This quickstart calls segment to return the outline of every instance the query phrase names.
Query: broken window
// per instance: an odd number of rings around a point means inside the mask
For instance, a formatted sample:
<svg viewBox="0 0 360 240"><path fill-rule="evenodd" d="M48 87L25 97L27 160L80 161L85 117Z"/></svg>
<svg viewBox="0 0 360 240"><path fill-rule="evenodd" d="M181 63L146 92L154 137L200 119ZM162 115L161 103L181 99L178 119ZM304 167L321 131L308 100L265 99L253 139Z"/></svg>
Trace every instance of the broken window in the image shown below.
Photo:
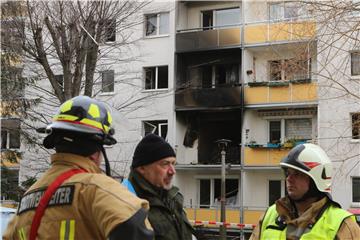
<svg viewBox="0 0 360 240"><path fill-rule="evenodd" d="M145 35L148 36L153 36L167 34L169 33L169 13L167 12L163 12L165 13L161 13L146 15L145 18L146 25L145 26Z"/></svg>
<svg viewBox="0 0 360 240"><path fill-rule="evenodd" d="M153 133L157 135L163 137L161 138L167 139L168 125L167 120L157 120L153 121L144 121L143 124L145 136L146 135L150 133Z"/></svg>
<svg viewBox="0 0 360 240"><path fill-rule="evenodd" d="M358 113L353 113L351 114L352 124L352 139L360 139L360 112Z"/></svg>
<svg viewBox="0 0 360 240"><path fill-rule="evenodd" d="M145 74L145 89L164 89L168 88L168 66L160 66L156 67L148 67L144 68Z"/></svg>
<svg viewBox="0 0 360 240"><path fill-rule="evenodd" d="M19 149L20 147L20 120L18 119L2 119L1 122L1 149Z"/></svg>
<svg viewBox="0 0 360 240"><path fill-rule="evenodd" d="M221 179L216 178L212 179L200 179L199 182L199 203L201 208L220 207L221 193ZM225 202L226 206L230 207L234 207L238 205L239 179L231 179L227 178L225 182Z"/></svg>
<svg viewBox="0 0 360 240"><path fill-rule="evenodd" d="M114 92L114 70L106 70L108 71L103 71L101 72L102 82L102 92Z"/></svg>

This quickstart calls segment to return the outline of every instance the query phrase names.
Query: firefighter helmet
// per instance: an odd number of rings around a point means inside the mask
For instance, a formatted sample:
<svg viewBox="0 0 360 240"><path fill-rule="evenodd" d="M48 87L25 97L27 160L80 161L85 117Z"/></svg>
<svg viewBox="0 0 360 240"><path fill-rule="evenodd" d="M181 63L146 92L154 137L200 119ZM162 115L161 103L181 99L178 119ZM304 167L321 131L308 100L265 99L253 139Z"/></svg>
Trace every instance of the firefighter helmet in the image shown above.
<svg viewBox="0 0 360 240"><path fill-rule="evenodd" d="M283 158L280 164L283 168L291 168L302 172L308 175L314 182L318 190L326 193L330 193L331 180L332 174L332 163L331 161L323 149L317 145L308 143L296 146L292 149L285 158Z"/></svg>
<svg viewBox="0 0 360 240"><path fill-rule="evenodd" d="M44 140L44 146L48 148L53 148L54 144L52 140L52 135L58 132L76 134L86 136L90 139L94 140L102 145L112 145L116 143L116 141L113 137L115 130L111 127L112 119L109 109L104 104L96 100L86 96L78 96L64 102L60 107L58 113L53 117L52 121L53 122L46 127L45 132L49 134Z"/></svg>

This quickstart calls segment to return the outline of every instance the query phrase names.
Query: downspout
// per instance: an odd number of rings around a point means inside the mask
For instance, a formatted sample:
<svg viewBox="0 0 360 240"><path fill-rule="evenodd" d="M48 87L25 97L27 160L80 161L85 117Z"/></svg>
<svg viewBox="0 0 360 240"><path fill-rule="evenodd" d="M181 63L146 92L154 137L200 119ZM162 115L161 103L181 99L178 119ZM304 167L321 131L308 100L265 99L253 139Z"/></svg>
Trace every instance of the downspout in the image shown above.
<svg viewBox="0 0 360 240"><path fill-rule="evenodd" d="M243 196L244 192L243 176L244 150L244 141L243 132L244 110L244 97L245 93L244 80L245 73L244 58L245 57L244 50L244 36L245 18L244 1L241 1L241 20L242 18L241 25L241 58L240 60L241 64L241 75L240 79L241 87L241 142L240 163L240 187L241 191L240 198L240 223L244 223L244 208L243 204L244 198ZM240 239L245 239L244 232L242 228L240 234Z"/></svg>

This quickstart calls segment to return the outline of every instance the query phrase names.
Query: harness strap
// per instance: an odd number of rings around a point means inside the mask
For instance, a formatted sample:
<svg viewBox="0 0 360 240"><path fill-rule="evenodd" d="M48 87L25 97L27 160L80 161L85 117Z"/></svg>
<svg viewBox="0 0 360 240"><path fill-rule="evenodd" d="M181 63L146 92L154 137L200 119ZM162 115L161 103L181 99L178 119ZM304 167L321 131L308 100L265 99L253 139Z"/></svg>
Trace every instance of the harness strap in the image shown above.
<svg viewBox="0 0 360 240"><path fill-rule="evenodd" d="M41 220L43 216L47 206L51 198L61 184L72 176L76 174L88 172L86 170L82 169L72 169L63 173L56 178L48 187L44 194L40 200L39 204L36 209L33 219L30 231L30 240L35 240L37 236L38 229L40 225Z"/></svg>

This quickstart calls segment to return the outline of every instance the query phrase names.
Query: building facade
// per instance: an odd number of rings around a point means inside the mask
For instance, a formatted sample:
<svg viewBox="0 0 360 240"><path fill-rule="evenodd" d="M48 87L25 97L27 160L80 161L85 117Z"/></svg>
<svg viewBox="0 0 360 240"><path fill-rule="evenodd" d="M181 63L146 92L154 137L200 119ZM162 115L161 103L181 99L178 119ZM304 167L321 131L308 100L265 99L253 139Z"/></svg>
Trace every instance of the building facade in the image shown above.
<svg viewBox="0 0 360 240"><path fill-rule="evenodd" d="M221 158L218 140L225 139L230 140L226 150L226 223L255 224L268 206L285 194L285 181L279 162L295 145L307 142L320 144L334 161L332 197L345 208L360 207L360 110L359 101L360 57L359 30L345 20L358 19L358 3L346 1L347 8L335 5L330 9L321 9L312 2L304 5L294 1L156 1L147 5L135 15L144 22L128 30L134 33L134 38L140 39L134 47L111 52L112 57L129 56L129 61L114 63L105 59L99 62L98 81L95 87L96 97L117 109L113 111L118 144L107 149L115 177L123 178L128 174L133 151L138 141L147 133L153 132L167 139L176 150L177 160L175 185L179 186L184 198L188 219L200 221L220 221L221 167ZM108 42L115 42L124 35L117 33L109 35ZM340 20L334 16L339 9L348 9ZM99 50L105 53L108 46L104 43ZM24 164L23 174L29 173L26 169L30 164Z"/></svg>

